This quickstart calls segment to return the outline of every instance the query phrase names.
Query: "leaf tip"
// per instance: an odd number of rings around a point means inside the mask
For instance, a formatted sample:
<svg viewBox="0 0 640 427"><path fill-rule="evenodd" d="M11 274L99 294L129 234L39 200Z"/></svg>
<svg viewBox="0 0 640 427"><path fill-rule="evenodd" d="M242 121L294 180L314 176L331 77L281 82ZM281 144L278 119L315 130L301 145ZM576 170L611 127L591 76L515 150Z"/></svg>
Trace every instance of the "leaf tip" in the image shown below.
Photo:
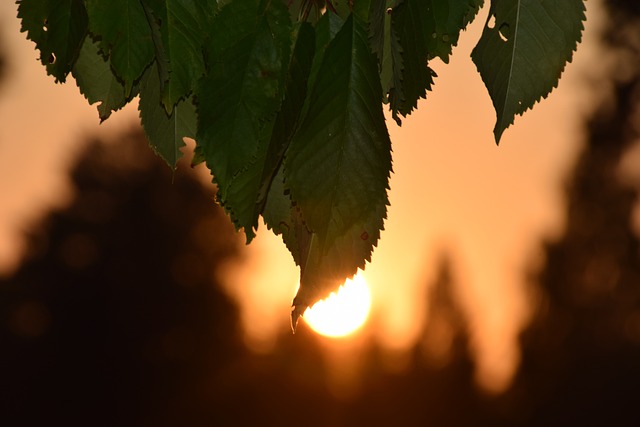
<svg viewBox="0 0 640 427"><path fill-rule="evenodd" d="M299 304L295 305L295 302L291 310L291 323L292 333L295 334L297 329L297 325L300 318L306 309L307 307L302 304Z"/></svg>
<svg viewBox="0 0 640 427"><path fill-rule="evenodd" d="M494 132L495 142L497 146L499 146L501 138L504 132L505 128L497 125L496 126L494 129Z"/></svg>

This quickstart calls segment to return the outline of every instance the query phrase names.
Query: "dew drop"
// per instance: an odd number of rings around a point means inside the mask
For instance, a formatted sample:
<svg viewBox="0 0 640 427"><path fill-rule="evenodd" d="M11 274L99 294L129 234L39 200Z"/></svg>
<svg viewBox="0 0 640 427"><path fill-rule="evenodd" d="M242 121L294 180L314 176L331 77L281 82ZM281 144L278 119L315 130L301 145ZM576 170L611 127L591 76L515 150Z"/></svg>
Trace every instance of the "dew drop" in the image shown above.
<svg viewBox="0 0 640 427"><path fill-rule="evenodd" d="M447 41L448 43L450 39L449 35L445 34L443 35L442 36L442 41L446 43Z"/></svg>
<svg viewBox="0 0 640 427"><path fill-rule="evenodd" d="M360 236L361 239L364 240L368 240L369 236L367 232L365 230Z"/></svg>
<svg viewBox="0 0 640 427"><path fill-rule="evenodd" d="M386 11L387 14L391 15L391 14L393 10L392 8L387 8Z"/></svg>
<svg viewBox="0 0 640 427"><path fill-rule="evenodd" d="M56 58L54 54L52 52L49 56L48 61L49 64L54 64L56 62Z"/></svg>
<svg viewBox="0 0 640 427"><path fill-rule="evenodd" d="M436 39L437 38L437 34L435 33L436 32L432 33L432 38Z"/></svg>

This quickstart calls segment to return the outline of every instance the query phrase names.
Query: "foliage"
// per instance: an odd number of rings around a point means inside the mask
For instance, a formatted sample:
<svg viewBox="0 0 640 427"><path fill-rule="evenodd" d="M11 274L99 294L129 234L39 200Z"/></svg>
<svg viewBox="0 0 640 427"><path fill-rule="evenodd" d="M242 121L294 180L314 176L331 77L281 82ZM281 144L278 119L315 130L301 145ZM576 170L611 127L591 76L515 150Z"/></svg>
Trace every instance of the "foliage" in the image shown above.
<svg viewBox="0 0 640 427"><path fill-rule="evenodd" d="M23 29L35 43L47 72L63 83L71 72L83 96L97 107L101 121L139 95L140 118L152 148L174 168L185 136L197 139L196 160L207 162L218 188L217 198L238 229L243 228L248 242L252 241L261 215L269 228L282 237L301 271L301 287L294 301L293 324L310 304L328 295L367 262L380 236L386 214L388 182L391 171L391 146L383 112L385 102L397 123L410 114L433 86L435 75L428 63L437 58L447 63L461 31L475 18L483 0L115 0L21 0L18 7ZM488 23L472 55L497 111L496 142L515 118L551 92L581 38L584 9L583 0L491 0Z"/></svg>

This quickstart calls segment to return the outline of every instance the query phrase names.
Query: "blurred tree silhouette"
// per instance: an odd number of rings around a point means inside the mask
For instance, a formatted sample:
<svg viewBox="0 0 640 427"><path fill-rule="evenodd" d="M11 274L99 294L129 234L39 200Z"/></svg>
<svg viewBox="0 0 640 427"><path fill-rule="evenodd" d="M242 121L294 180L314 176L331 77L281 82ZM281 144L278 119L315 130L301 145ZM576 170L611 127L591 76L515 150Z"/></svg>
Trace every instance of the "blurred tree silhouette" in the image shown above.
<svg viewBox="0 0 640 427"><path fill-rule="evenodd" d="M567 190L568 222L564 237L559 241L546 245L546 266L539 279L542 287L542 298L535 320L522 338L523 364L512 393L520 397L518 414L526 425L536 426L599 425L640 425L640 264L639 242L631 227L633 208L638 198L637 188L621 183L618 171L622 155L640 138L637 116L640 101L640 4L636 0L608 0L606 4L611 18L603 40L608 49L617 55L612 77L613 91L611 102L604 103L588 124L587 146L581 156Z"/></svg>
<svg viewBox="0 0 640 427"><path fill-rule="evenodd" d="M180 413L180 420L189 421L190 406L198 406L199 389L218 376L222 367L236 359L239 348L235 308L220 291L215 279L219 266L229 258L239 256L240 242L220 209L211 203L210 196L189 169L181 168L173 177L167 167L149 151L140 130L120 136L120 142L108 144L94 143L72 173L77 192L74 203L63 212L54 213L42 230L30 234L30 258L15 277L0 283L0 365L1 373L0 402L2 418L16 421L4 425L42 425L59 422L69 425L137 425L137 419L146 420L156 413L170 419L174 412Z"/></svg>

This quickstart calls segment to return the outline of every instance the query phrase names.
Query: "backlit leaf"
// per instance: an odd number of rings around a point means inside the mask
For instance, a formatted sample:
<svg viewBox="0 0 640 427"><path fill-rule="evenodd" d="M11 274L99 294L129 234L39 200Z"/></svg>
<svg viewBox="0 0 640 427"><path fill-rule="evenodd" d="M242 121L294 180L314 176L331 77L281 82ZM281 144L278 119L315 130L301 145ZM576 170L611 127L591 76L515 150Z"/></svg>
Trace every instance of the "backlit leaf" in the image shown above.
<svg viewBox="0 0 640 427"><path fill-rule="evenodd" d="M153 43L162 43L162 47L158 47L167 63L168 68L166 78L163 82L162 99L166 110L170 112L176 102L190 93L199 79L203 75L205 67L203 53L203 46L209 30L208 25L217 6L214 0L197 1L189 0L143 0L143 3L151 7L153 16L157 21L160 39Z"/></svg>
<svg viewBox="0 0 640 427"><path fill-rule="evenodd" d="M497 143L505 129L513 123L516 114L522 114L542 98L547 96L557 84L566 63L572 59L572 54L581 38L585 8L582 0L565 0L561 1L539 0L493 0L488 20L480 40L472 53L472 57L488 90L497 114L497 120L494 131Z"/></svg>
<svg viewBox="0 0 640 427"><path fill-rule="evenodd" d="M402 61L394 61L392 82L389 91L389 101L393 117L397 123L401 123L400 116L407 116L416 108L418 100L426 97L426 92L431 89L435 75L433 71L428 65L429 55L428 48L429 38L433 30L429 25L429 2L421 0L405 0L392 10L392 16L390 45L392 50L391 59L400 57Z"/></svg>
<svg viewBox="0 0 640 427"><path fill-rule="evenodd" d="M180 148L184 146L183 137L195 138L196 128L196 113L192 98L180 100L169 115L162 104L160 83L157 66L155 62L143 76L140 85L140 95L139 108L142 125L152 147L168 164L171 168L175 168L177 162L181 156Z"/></svg>
<svg viewBox="0 0 640 427"><path fill-rule="evenodd" d="M110 61L106 60L100 55L98 45L90 37L86 37L76 62L72 70L72 74L81 92L91 105L99 101L100 103L97 108L101 121L106 120L110 116L112 112L118 110L124 106L129 100L125 95L124 86L120 83L111 70Z"/></svg>
<svg viewBox="0 0 640 427"><path fill-rule="evenodd" d="M35 42L37 47L40 51L40 61L46 66L47 72L55 77L56 81L64 82L67 75L71 70L77 58L84 39L87 33L87 13L83 0L22 0L19 4L18 17L22 19L22 31L26 31L29 39Z"/></svg>
<svg viewBox="0 0 640 427"><path fill-rule="evenodd" d="M283 97L285 76L289 62L291 37L291 25L288 11L284 3L277 1L244 0L230 3L223 7L215 18L207 52L210 68L198 87L198 127L197 140L218 185L218 199L225 208L238 228L244 227L248 240L252 238L257 192L251 196L244 189L247 180L256 182L247 176L238 178L245 170L259 180L262 175L261 166L255 167L262 146L269 142L275 117ZM232 185L242 187L230 191ZM248 202L252 209L246 209Z"/></svg>
<svg viewBox="0 0 640 427"><path fill-rule="evenodd" d="M390 143L381 106L381 90L376 59L370 49L366 24L357 18L350 17L327 47L309 98L310 107L286 154L284 172L285 182L295 206L300 211L305 224L312 236L306 261L302 261L301 287L294 301L294 321L311 304L333 291L368 261L380 234L386 214L388 180L391 167Z"/></svg>
<svg viewBox="0 0 640 427"><path fill-rule="evenodd" d="M419 98L426 98L426 92L431 90L435 74L428 64L431 59L439 56L446 64L453 47L457 44L460 31L474 18L483 0L404 0L391 10L392 19L390 33L389 48L392 53L386 57L392 62L392 76L389 85L389 98L392 114L397 123L401 123L400 116L406 116L416 109ZM382 82L388 81L389 77L385 77Z"/></svg>
<svg viewBox="0 0 640 427"><path fill-rule="evenodd" d="M96 40L101 39L101 50L110 56L111 65L116 75L123 81L126 96L130 95L135 82L141 77L144 71L154 58L154 50L150 27L142 5L139 1L125 0L85 0L89 17L89 29Z"/></svg>

